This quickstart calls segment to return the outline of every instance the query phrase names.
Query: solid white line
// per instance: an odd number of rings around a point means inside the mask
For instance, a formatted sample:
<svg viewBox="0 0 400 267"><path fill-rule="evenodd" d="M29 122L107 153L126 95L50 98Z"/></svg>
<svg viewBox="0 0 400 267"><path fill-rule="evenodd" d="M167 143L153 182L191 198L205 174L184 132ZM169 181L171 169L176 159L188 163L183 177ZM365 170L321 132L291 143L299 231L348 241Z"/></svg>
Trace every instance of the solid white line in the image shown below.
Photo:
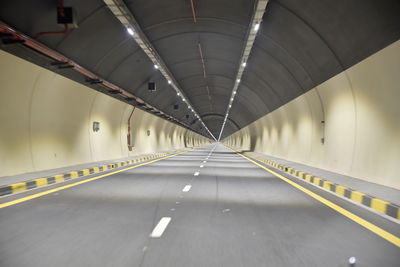
<svg viewBox="0 0 400 267"><path fill-rule="evenodd" d="M187 192L191 189L191 185L186 185L182 190L183 192Z"/></svg>
<svg viewBox="0 0 400 267"><path fill-rule="evenodd" d="M198 176L199 174L199 172L195 172L194 175L194 176Z"/></svg>
<svg viewBox="0 0 400 267"><path fill-rule="evenodd" d="M154 238L158 238L161 237L166 228L170 222L171 221L171 217L162 217L159 222L153 230L150 236L150 237Z"/></svg>

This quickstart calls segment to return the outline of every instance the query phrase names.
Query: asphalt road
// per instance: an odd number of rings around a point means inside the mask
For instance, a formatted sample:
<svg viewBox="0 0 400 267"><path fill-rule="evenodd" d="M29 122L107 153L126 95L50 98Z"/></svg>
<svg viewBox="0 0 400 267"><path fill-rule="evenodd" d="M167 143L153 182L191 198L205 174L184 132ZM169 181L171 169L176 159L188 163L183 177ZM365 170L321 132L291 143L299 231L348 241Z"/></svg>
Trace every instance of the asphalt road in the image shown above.
<svg viewBox="0 0 400 267"><path fill-rule="evenodd" d="M210 266L325 266L349 266L348 259L353 256L357 259L356 266L387 267L400 265L400 249L394 245L255 165L221 146L217 146L210 156L212 146L173 157L11 206L0 209L0 267L91 266ZM396 235L400 235L399 225L384 219L344 200L337 199L322 190L312 189L346 208ZM171 218L167 225L159 224L161 218ZM2 198L1 203L8 199Z"/></svg>

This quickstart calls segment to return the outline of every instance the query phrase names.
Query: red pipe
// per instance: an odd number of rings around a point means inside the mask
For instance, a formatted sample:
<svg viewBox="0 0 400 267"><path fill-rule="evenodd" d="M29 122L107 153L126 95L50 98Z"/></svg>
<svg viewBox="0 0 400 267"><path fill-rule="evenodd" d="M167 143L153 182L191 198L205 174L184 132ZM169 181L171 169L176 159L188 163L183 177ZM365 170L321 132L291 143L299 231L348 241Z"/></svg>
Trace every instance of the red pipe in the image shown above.
<svg viewBox="0 0 400 267"><path fill-rule="evenodd" d="M58 9L59 14L63 17L65 16L64 11L64 0L59 0L59 4Z"/></svg>
<svg viewBox="0 0 400 267"><path fill-rule="evenodd" d="M128 126L127 141L128 147L130 148L132 147L131 140L131 130L130 121L133 114L135 110L135 106L134 106L132 111L128 119Z"/></svg>
<svg viewBox="0 0 400 267"><path fill-rule="evenodd" d="M44 32L40 32L33 38L37 40L41 37L45 35L53 35L64 34L68 33L68 25L66 24L64 24L64 30L62 31L56 31ZM60 16L63 17L65 16L64 11L64 2L63 0L59 0L59 4L57 8L57 11Z"/></svg>
<svg viewBox="0 0 400 267"><path fill-rule="evenodd" d="M22 33L18 32L0 20L0 33L8 37L7 39L18 41L22 41L24 46L28 47L35 51L40 53L59 63L63 63L64 65L71 66L71 68L80 73L86 77L92 80L97 80L101 81L101 85L113 91L116 91L124 97L134 99L138 103L145 104L146 107L160 112L160 115L164 115L176 122L186 127L191 128L184 123L180 122L173 117L153 107L140 98L121 88L109 82L102 79L93 73L61 54L53 50L39 42L26 35Z"/></svg>
<svg viewBox="0 0 400 267"><path fill-rule="evenodd" d="M64 30L62 31L45 32L41 32L35 35L34 39L38 40L41 37L45 35L53 35L64 34L68 33L68 31L69 29L67 24L64 24Z"/></svg>
<svg viewBox="0 0 400 267"><path fill-rule="evenodd" d="M117 91L121 94L126 97L134 98L138 103L143 103L145 102L141 99L122 89L115 85L105 81L86 69L82 67L78 64L59 53L51 49L39 42L23 34L16 31L4 23L0 21L0 33L10 35L9 39L20 41L24 41L23 44L28 47L36 51L49 57L57 62L70 66L75 70L90 79L94 80L98 80L102 81L102 85L109 88L109 89Z"/></svg>

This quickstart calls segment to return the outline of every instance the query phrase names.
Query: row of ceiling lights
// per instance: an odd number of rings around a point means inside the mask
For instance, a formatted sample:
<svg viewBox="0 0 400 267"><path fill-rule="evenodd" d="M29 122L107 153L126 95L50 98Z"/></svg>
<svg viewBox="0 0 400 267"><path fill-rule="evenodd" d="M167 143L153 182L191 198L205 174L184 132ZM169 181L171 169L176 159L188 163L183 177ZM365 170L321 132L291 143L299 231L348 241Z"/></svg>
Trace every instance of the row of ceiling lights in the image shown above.
<svg viewBox="0 0 400 267"><path fill-rule="evenodd" d="M237 90L241 80L240 78L237 78L231 95L229 103L223 123L221 129L218 139L219 142L225 126L225 125L229 115L229 112L232 106L234 100L237 93ZM242 73L247 64L247 63L245 60L244 63L243 61L239 70L240 73ZM258 31L260 26L260 22L259 22L257 23L256 23L253 29L256 33ZM241 68L242 71L240 71Z"/></svg>
<svg viewBox="0 0 400 267"><path fill-rule="evenodd" d="M251 26L250 30L248 34L247 39L244 50L242 54L241 61L237 74L236 79L230 98L226 113L223 121L218 139L219 142L224 130L225 125L229 115L229 113L236 95L237 93L238 87L240 83L243 72L247 64L247 61L251 51L256 35L260 27L262 17L265 11L266 6L269 0L259 0L256 5L255 12L252 19Z"/></svg>
<svg viewBox="0 0 400 267"><path fill-rule="evenodd" d="M129 10L123 2L119 0L103 0L114 14L126 28L128 34L132 36L137 43L153 62L154 68L160 71L167 81L175 90L177 94L186 104L188 108L200 122L205 129L212 138L216 141L216 139L189 102L185 97L174 81L171 74L164 65L161 59L155 50L147 39L144 34L141 30L138 24ZM136 35L133 25L136 25L136 29L138 32Z"/></svg>
<svg viewBox="0 0 400 267"><path fill-rule="evenodd" d="M182 101L186 103L188 108L200 122L202 125L214 140L216 141L216 139L215 137L208 128L197 113L193 108L189 102L185 97L180 91L178 87L174 84L172 82L170 78L169 80L169 76L165 71L161 71L163 75L167 80L168 84L170 84L175 90L177 94L177 96L181 97ZM136 35L135 34L135 32L132 27L127 27L127 32L132 36ZM159 64L154 64L154 68L157 70L161 70Z"/></svg>
<svg viewBox="0 0 400 267"><path fill-rule="evenodd" d="M177 92L177 96L180 97L181 97L182 101L186 103L188 108L200 122L210 135L210 137L211 135L216 142L216 139L208 128L200 118L200 117L192 107L190 104L182 94L178 91ZM156 63L154 66L155 69L159 69L159 67ZM172 81L168 79L168 84L172 85Z"/></svg>

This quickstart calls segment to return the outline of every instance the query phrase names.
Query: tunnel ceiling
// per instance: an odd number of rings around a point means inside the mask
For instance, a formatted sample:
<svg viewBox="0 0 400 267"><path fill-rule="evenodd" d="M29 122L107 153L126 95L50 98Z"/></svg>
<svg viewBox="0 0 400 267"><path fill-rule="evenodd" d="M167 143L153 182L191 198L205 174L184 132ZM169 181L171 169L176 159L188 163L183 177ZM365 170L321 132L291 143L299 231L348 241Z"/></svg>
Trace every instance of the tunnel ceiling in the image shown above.
<svg viewBox="0 0 400 267"><path fill-rule="evenodd" d="M400 38L400 0L377 1L373 0L271 0L268 4L233 105L223 136L227 136L279 107L390 44ZM159 53L200 116L215 136L219 134L240 62L256 0L193 0L196 22L193 16L190 0L125 0L126 4L148 38ZM177 118L188 123L197 131L201 127L183 103L143 51L137 45L102 0L65 0L65 6L72 6L77 12L78 28L73 29L66 35L43 36L40 41L75 61L101 77L140 97L152 105ZM56 24L56 13L57 1L46 0L38 1L14 0L2 0L0 4L1 21L32 37L41 31L60 31L60 26ZM152 92L147 90L147 81L156 81L158 91ZM204 58L205 71L201 60L199 44ZM179 108L174 110L174 104L178 104Z"/></svg>

